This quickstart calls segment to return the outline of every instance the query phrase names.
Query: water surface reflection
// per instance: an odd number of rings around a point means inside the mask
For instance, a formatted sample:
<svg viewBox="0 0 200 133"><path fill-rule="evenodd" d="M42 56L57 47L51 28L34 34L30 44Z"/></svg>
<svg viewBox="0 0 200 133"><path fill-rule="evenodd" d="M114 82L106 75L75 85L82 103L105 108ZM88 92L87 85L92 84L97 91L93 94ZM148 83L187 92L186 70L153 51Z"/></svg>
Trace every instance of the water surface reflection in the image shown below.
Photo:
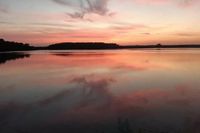
<svg viewBox="0 0 200 133"><path fill-rule="evenodd" d="M29 52L27 58L16 60L11 60L0 65L0 132L5 133L16 133L20 132L35 133L52 133L57 132L64 133L68 132L79 133L139 133L147 133L151 132L158 133L164 132L169 133L200 133L200 85L199 81L200 75L199 69L200 63L200 51L196 50L174 50L158 51L154 50L148 51L131 51L125 50L123 51L62 51L46 52L42 51L36 52Z"/></svg>
<svg viewBox="0 0 200 133"><path fill-rule="evenodd" d="M12 52L10 53L0 53L0 64L3 64L10 60L14 60L26 58L30 57L30 55L28 54L17 52Z"/></svg>

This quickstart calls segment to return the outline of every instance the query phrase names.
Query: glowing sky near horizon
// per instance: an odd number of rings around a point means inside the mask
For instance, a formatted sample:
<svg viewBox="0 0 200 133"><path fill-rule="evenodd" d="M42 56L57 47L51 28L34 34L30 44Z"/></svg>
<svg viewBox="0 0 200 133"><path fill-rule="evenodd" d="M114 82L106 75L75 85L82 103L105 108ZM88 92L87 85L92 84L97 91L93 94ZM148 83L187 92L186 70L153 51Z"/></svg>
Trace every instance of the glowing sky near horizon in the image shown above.
<svg viewBox="0 0 200 133"><path fill-rule="evenodd" d="M7 40L30 43L37 45L43 45L53 43L70 41L71 42L112 42L120 44L153 44L157 43L170 44L186 44L190 43L193 44L200 43L200 0L0 0L0 38Z"/></svg>

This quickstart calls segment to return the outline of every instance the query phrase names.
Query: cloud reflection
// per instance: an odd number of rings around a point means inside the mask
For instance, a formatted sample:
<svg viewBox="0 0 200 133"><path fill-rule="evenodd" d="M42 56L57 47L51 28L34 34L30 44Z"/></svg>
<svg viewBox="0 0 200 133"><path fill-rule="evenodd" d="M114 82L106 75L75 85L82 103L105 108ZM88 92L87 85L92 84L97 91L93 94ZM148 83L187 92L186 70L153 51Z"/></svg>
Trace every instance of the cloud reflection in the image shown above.
<svg viewBox="0 0 200 133"><path fill-rule="evenodd" d="M0 111L1 125L5 125L3 123L11 124L12 120L20 114L23 114L24 111L31 113L31 112L37 110L42 112L40 113L44 113L41 108L45 109L50 107L57 111L46 116L45 120L51 120L47 123L42 126L40 122L40 126L46 127L48 123L59 125L65 123L76 123L75 127L78 127L83 124L88 124L92 121L96 121L98 123L115 123L118 118L127 118L133 123L140 123L141 121L146 122L150 125L158 124L164 131L168 131L168 129L164 127L167 125L174 128L177 126L174 122L178 122L182 123L187 122L187 125L181 125L180 128L187 130L196 132L200 131L198 125L199 120L196 116L200 115L199 110L198 104L200 91L184 85L178 86L174 88L170 88L166 90L160 89L150 89L131 91L128 93L118 95L114 95L111 93L110 86L116 82L116 80L112 78L104 77L97 77L93 75L86 75L82 76L74 77L67 83L69 84L74 84L75 87L68 89L64 89L50 97L44 99L38 102L31 105L21 105L17 103L0 104ZM177 114L179 115L173 116L176 121L168 123L168 119L173 119L168 116L171 114ZM26 120L26 116L20 115L21 121ZM71 102L74 105L64 107L64 106ZM153 118L154 120L151 124L147 122ZM135 125L133 125L134 128L139 128ZM37 118L38 123L41 118ZM64 105L60 104L64 102ZM153 125L151 128L155 128ZM63 106L62 108L59 106Z"/></svg>
<svg viewBox="0 0 200 133"><path fill-rule="evenodd" d="M34 53L31 57L31 63L24 62L20 60L2 65L0 67L8 72L1 71L5 76L1 76L1 83L0 104L0 128L2 133L13 132L18 128L31 133L39 132L48 133L58 132L63 133L67 132L78 133L82 132L95 133L97 129L101 129L107 133L109 127L116 128L118 118L129 119L130 126L136 133L139 128L165 131L169 131L175 133L199 133L200 106L199 108L200 94L198 78L199 54L189 50L183 54L166 51L163 53L160 51L136 52L125 52L119 53L105 52L89 52L66 53L64 52L60 54L56 52L44 55L39 53ZM15 73L16 77L11 76ZM30 75L26 76L27 72Z"/></svg>
<svg viewBox="0 0 200 133"><path fill-rule="evenodd" d="M72 93L80 93L81 102L85 105L88 104L93 101L101 99L104 101L108 98L105 97L109 96L110 98L110 94L108 93L109 85L116 80L112 79L113 78L98 78L94 75L85 75L83 76L77 77L73 77L73 78L69 80L67 84L74 84L77 86L70 89L64 89L61 91L52 96L41 101L38 103L43 106L51 104L55 102L59 102L61 100L66 100L63 98L65 98L72 95L73 96L74 94ZM74 99L75 100L77 97Z"/></svg>

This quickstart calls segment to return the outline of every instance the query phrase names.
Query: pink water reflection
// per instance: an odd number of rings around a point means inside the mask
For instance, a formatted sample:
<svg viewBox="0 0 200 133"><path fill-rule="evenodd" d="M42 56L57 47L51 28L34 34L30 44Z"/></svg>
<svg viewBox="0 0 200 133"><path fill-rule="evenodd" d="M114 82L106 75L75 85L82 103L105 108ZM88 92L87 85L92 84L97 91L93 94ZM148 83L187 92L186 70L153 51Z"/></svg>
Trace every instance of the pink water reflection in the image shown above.
<svg viewBox="0 0 200 133"><path fill-rule="evenodd" d="M200 75L199 69L200 63L199 59L200 55L200 51L179 51L175 50L171 51L130 51L87 51L81 52L77 51L67 52L28 52L29 57L12 60L8 60L0 65L1 74L0 75L0 123L3 123L2 132L16 132L17 129L27 132L64 132L68 131L76 133L83 132L93 132L97 130L108 132L115 132L117 129L117 123L118 119L129 119L131 127L136 130L141 128L156 131L185 132L199 132L200 110L199 102L200 100L200 85L199 81Z"/></svg>

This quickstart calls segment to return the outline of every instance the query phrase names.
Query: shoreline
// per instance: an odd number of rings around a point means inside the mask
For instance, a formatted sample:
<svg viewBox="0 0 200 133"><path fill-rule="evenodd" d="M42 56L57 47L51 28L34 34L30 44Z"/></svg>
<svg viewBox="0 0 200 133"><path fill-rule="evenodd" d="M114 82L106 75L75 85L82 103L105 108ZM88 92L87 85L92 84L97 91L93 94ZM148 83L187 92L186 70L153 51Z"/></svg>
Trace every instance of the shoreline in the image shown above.
<svg viewBox="0 0 200 133"><path fill-rule="evenodd" d="M46 50L114 50L133 49L147 49L145 50L151 49L155 49L159 50L164 49L198 49L200 48L200 44L191 44L169 45L156 44L154 45L124 45L124 46L114 43L95 42L75 42L77 43L71 42L67 42L52 44L45 46L34 46L27 44L15 42L5 41L4 39L0 39L0 52L19 51L27 51Z"/></svg>

